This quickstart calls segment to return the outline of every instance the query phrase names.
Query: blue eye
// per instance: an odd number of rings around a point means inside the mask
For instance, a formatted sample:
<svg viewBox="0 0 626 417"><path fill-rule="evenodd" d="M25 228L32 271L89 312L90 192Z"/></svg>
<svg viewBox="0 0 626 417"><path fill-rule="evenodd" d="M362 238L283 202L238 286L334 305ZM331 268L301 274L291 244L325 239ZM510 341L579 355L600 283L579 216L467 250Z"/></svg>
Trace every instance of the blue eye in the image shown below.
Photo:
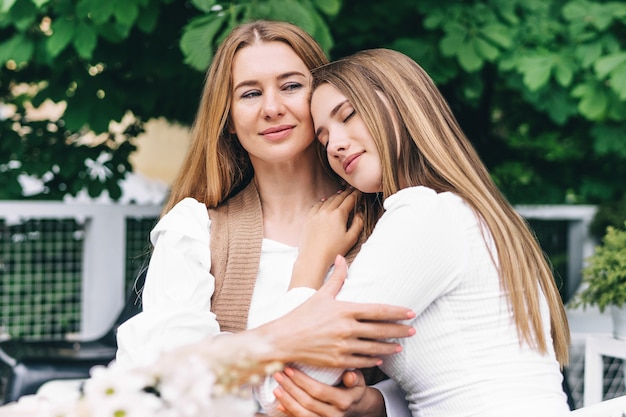
<svg viewBox="0 0 626 417"><path fill-rule="evenodd" d="M249 91L242 94L241 97L245 99L248 98L252 98L260 96L261 94L259 91L255 90L251 91Z"/></svg>
<svg viewBox="0 0 626 417"><path fill-rule="evenodd" d="M284 86L283 89L286 90L297 90L303 87L303 85L302 84L293 82L294 83L289 83Z"/></svg>

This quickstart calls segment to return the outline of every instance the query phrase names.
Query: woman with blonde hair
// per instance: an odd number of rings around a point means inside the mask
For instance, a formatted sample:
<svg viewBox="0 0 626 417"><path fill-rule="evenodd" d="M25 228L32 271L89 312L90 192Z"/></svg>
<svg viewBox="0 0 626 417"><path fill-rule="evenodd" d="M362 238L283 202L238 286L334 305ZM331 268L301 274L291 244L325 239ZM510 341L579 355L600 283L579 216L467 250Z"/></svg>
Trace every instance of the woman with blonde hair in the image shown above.
<svg viewBox="0 0 626 417"><path fill-rule="evenodd" d="M317 138L325 148L329 166L355 189L379 195L386 210L349 268L348 277L337 299L359 302L390 302L411 308L418 315L409 322L418 331L413 338L399 340L403 351L386 359L380 367L404 389L413 416L562 416L570 413L559 369L568 362L569 332L565 311L548 262L528 226L501 194L433 81L417 63L397 51L377 49L360 52L315 70L311 108ZM340 221L336 221L337 203L343 196L336 196L314 206L307 227L307 245L316 251L301 252L291 286L319 288L326 273L310 274L331 263L337 254L333 249L345 236L346 212ZM303 397L300 387L309 383L306 375L290 367L274 377L283 387L274 390L283 410L295 413L299 406L291 401ZM301 291L292 294L294 299L303 295Z"/></svg>
<svg viewBox="0 0 626 417"><path fill-rule="evenodd" d="M119 328L117 362L130 366L154 360L159 353L183 345L204 340L213 335L229 332L254 335L271 346L263 360L300 361L311 364L364 368L379 364L381 355L395 353L398 343L376 340L382 335L389 337L406 337L412 334L411 326L388 323L411 314L408 309L384 305L365 305L337 302L330 297L317 297L308 307L270 324L267 312L287 290L294 262L297 257L303 222L314 203L341 190L343 185L319 162L309 106L311 70L326 63L327 59L318 44L305 32L296 26L283 22L256 21L236 27L221 44L208 71L199 109L192 131L191 145L159 222L151 233L153 249L142 298L143 311ZM349 372L344 387L322 386L324 402L336 409L338 404L353 415L382 415L392 402L406 410L406 403L392 383L377 390L366 386L360 372ZM354 246L361 232L360 215L350 228L349 238L335 249L345 254ZM347 196L348 204L354 205L354 197Z"/></svg>

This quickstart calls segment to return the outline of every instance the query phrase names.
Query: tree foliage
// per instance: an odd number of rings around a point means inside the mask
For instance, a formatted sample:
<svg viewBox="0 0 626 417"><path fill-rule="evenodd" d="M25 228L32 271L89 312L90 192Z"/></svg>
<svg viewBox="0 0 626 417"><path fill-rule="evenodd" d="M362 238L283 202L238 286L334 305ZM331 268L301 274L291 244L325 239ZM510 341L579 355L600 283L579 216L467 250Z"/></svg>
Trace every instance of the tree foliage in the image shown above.
<svg viewBox="0 0 626 417"><path fill-rule="evenodd" d="M393 2L348 0L188 0L1 0L0 15L0 102L16 104L15 115L1 122L0 170L11 174L0 177L3 198L19 197L18 173L45 177L51 199L87 186L93 195L106 188L115 195L115 184L130 168L125 161L133 148L132 139L141 130L142 122L156 116L188 124L194 118L204 70L211 60L216 46L237 23L263 17L295 22L313 35L334 59L363 48L389 47L409 54L433 76L501 189L513 203L604 202L626 192L626 3L616 1L592 0L471 0L460 2L449 0L398 0ZM36 127L24 116L25 103L41 104L45 98L67 103L67 109L50 133L47 124ZM85 159L96 160L103 152L111 158L102 157L111 173L103 183L84 163ZM130 113L136 118L127 131L111 136L109 122ZM88 129L105 135L97 149L76 139ZM15 87L24 83L34 87L17 96ZM36 147L41 157L26 158Z"/></svg>

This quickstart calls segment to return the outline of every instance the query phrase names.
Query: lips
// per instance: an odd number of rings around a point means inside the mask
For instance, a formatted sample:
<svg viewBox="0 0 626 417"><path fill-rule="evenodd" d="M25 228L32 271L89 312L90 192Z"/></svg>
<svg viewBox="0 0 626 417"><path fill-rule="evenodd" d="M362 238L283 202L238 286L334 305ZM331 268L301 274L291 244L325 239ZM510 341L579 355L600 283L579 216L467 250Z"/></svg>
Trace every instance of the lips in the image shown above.
<svg viewBox="0 0 626 417"><path fill-rule="evenodd" d="M355 169L358 162L358 158L364 153L364 151L352 154L345 159L343 163L343 168L346 173L347 174L351 174L354 170Z"/></svg>
<svg viewBox="0 0 626 417"><path fill-rule="evenodd" d="M295 125L281 125L277 126L271 127L262 131L261 133L265 138L274 140L276 139L280 139L287 136L294 129Z"/></svg>

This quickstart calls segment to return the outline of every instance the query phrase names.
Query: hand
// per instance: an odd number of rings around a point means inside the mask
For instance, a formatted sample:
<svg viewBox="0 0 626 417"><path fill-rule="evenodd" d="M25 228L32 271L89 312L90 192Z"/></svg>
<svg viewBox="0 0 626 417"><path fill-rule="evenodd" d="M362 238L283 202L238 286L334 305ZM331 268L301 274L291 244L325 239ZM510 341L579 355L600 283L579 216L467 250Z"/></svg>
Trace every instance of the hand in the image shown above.
<svg viewBox="0 0 626 417"><path fill-rule="evenodd" d="M382 396L378 390L366 386L363 374L359 371L346 371L342 378L343 386L335 387L321 383L294 368L287 368L282 372L277 373L273 376L281 386L273 391L280 404L278 408L287 415L297 417L339 417L362 416L385 416L385 405Z"/></svg>
<svg viewBox="0 0 626 417"><path fill-rule="evenodd" d="M416 332L411 326L395 322L415 318L415 313L408 308L383 304L357 303L338 301L334 299L343 284L347 271L346 261L343 257L337 256L333 273L319 291L307 301L284 316L255 329L244 332L266 342L272 347L273 359L283 363L300 362L315 366L341 368L366 368L379 365L382 361L381 357L399 352L401 348L399 344L382 339L409 337Z"/></svg>
<svg viewBox="0 0 626 417"><path fill-rule="evenodd" d="M345 255L357 242L363 227L364 222L361 214L357 212L351 220L359 192L352 189L343 191L315 204L311 209L301 235L298 258L294 266L290 288L306 286L316 289L320 288L336 255Z"/></svg>

